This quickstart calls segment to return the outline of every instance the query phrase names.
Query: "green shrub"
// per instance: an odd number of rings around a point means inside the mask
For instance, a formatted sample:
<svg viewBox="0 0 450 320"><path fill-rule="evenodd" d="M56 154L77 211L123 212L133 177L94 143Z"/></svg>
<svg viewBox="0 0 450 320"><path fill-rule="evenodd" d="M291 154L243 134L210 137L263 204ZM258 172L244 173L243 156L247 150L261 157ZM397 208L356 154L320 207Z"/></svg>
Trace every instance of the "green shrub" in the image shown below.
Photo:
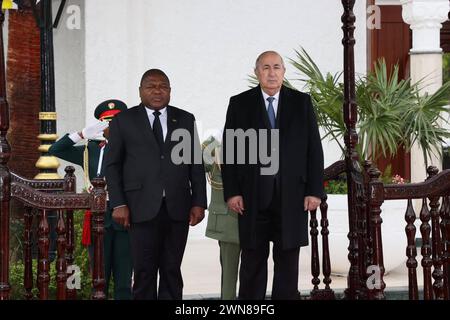
<svg viewBox="0 0 450 320"><path fill-rule="evenodd" d="M342 179L338 179L336 180L331 180L324 182L324 190L327 195L330 194L347 194L347 181Z"/></svg>

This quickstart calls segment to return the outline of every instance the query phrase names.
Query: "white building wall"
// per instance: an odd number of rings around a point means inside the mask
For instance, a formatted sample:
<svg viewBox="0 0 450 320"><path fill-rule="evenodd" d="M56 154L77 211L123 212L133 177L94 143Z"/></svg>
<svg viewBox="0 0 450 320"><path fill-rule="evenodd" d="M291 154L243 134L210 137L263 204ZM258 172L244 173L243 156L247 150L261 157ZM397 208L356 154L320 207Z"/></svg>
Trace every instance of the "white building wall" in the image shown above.
<svg viewBox="0 0 450 320"><path fill-rule="evenodd" d="M229 97L247 89L249 85L248 77L253 71L254 61L258 54L269 49L278 51L286 60L288 79L299 78L287 60L295 57L294 49L305 48L323 71L337 72L343 69L341 17L343 9L340 1L281 0L277 1L261 0L201 0L179 1L135 0L131 1L113 0L85 1L85 25L86 37L85 52L86 122L92 121L93 111L98 103L109 98L123 99L130 107L139 103L138 87L141 75L149 68L160 68L168 74L172 85L172 104L193 112L199 122L200 135L208 129L219 129L223 127ZM355 34L356 42L356 72L365 73L366 61L365 1L356 1L355 8L357 22ZM340 152L336 145L324 143L326 166L339 159Z"/></svg>
<svg viewBox="0 0 450 320"><path fill-rule="evenodd" d="M85 78L84 80L85 68L85 53L84 0L68 0L67 2L57 29L53 30L55 73L55 102L57 114L57 133L60 138L67 132L79 131L85 126L86 103ZM75 167L75 172L77 179L77 190L80 191L84 187L84 183L82 171L80 167ZM61 177L65 176L64 168L68 165L74 165L59 159L60 165L58 172ZM53 4L53 15L56 16L59 5L59 1Z"/></svg>

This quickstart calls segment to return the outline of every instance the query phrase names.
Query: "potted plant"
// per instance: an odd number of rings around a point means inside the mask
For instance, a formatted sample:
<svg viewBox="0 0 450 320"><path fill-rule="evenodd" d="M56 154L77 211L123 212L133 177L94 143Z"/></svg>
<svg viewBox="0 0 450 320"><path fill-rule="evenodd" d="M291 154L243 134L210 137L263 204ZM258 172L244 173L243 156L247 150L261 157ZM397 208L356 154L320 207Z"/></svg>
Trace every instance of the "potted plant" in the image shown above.
<svg viewBox="0 0 450 320"><path fill-rule="evenodd" d="M414 143L418 143L423 153L425 164L427 165L427 158L432 154L440 155L441 146L450 134L442 125L448 121L442 114L448 111L447 105L450 99L450 82L446 82L435 94L421 96L419 92L422 81L412 85L410 79L398 79L398 64L393 67L392 72L388 75L385 59L379 59L374 65L374 70L369 72L366 76L358 78L356 82L356 100L358 107L358 115L357 128L359 139L357 148L362 160L367 159L375 161L382 155L386 157L396 156L399 146L405 146L408 152ZM310 93L319 124L326 132L325 138L332 137L344 152L343 137L346 131L342 108L344 99L341 79L342 73L331 74L327 72L324 76L305 50L296 51L296 59L290 59L291 64L306 78L299 79L304 85L304 90ZM286 82L289 86L293 87L292 83Z"/></svg>
<svg viewBox="0 0 450 320"><path fill-rule="evenodd" d="M329 231L331 270L333 274L341 276L346 276L349 268L348 253L348 214L347 191L347 184L344 178L324 182L324 190L327 195ZM406 202L402 201L387 201L381 206L383 222L382 228L383 234L383 242L390 244L384 247L384 260L385 272L388 273L405 262L407 257L404 253L406 246L406 240L404 230L405 224L404 219L404 215L406 207ZM406 182L403 178L397 175L392 178L389 170L386 170L386 176L382 178L387 182L399 184ZM397 240L405 238L405 243Z"/></svg>

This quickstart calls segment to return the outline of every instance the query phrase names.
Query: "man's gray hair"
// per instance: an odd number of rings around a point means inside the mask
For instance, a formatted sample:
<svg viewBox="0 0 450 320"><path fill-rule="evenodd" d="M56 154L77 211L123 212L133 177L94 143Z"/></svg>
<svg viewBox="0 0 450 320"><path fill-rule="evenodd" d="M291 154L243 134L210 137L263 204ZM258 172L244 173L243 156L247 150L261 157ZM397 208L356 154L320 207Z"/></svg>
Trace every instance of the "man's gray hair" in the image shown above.
<svg viewBox="0 0 450 320"><path fill-rule="evenodd" d="M260 62L263 57L267 55L272 54L279 56L281 60L282 65L285 69L285 65L283 59L279 53L275 51L266 51L262 53L257 57L255 64L255 69L257 69Z"/></svg>

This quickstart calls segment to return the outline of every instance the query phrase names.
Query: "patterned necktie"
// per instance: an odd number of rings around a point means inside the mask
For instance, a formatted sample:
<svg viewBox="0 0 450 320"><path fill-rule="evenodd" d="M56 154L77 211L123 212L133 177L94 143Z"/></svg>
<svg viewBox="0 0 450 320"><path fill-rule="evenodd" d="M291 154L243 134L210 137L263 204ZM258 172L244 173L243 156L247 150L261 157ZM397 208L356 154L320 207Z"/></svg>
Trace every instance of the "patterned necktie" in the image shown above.
<svg viewBox="0 0 450 320"><path fill-rule="evenodd" d="M162 114L158 111L154 111L153 114L155 117L153 123L153 128L152 128L156 139L160 148L160 150L162 153L164 141L162 128L159 116Z"/></svg>
<svg viewBox="0 0 450 320"><path fill-rule="evenodd" d="M273 105L272 103L275 98L273 97L268 97L267 100L269 102L267 111L268 113L269 120L271 125L272 129L275 128L276 118L274 110Z"/></svg>

